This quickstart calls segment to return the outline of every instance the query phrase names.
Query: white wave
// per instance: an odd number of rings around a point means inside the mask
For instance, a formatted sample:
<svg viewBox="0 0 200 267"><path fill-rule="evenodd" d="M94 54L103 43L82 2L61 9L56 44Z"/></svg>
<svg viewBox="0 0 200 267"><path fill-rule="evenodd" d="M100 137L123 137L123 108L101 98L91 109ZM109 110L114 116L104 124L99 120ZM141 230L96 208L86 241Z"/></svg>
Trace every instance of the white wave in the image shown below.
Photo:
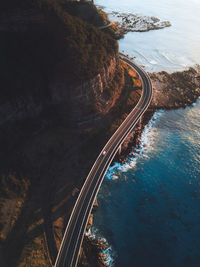
<svg viewBox="0 0 200 267"><path fill-rule="evenodd" d="M157 49L156 50L157 52L160 58L161 58L165 61L167 61L165 62L171 65L175 65L175 64L172 59L171 57L170 59L170 54L165 51L164 51Z"/></svg>
<svg viewBox="0 0 200 267"><path fill-rule="evenodd" d="M194 107L198 105L199 105L200 97L200 96L199 96L196 101L197 102L193 102L192 105Z"/></svg>
<svg viewBox="0 0 200 267"><path fill-rule="evenodd" d="M86 231L85 235L91 239L97 241L105 246L105 249L102 249L102 251L104 258L104 262L105 266L109 267L113 267L114 266L114 262L115 254L112 247L108 244L108 242L105 237L102 237L99 233L98 229L93 226L87 231Z"/></svg>
<svg viewBox="0 0 200 267"><path fill-rule="evenodd" d="M142 51L134 50L133 50L138 57L140 57L140 58L142 61L147 63L148 65L148 63L151 64L151 62L149 60Z"/></svg>
<svg viewBox="0 0 200 267"><path fill-rule="evenodd" d="M156 129L154 126L158 118L162 115L164 111L162 110L158 110L160 111L155 112L153 116L149 122L145 127L142 133L141 138L141 142L139 146L140 147L135 148L134 151L129 154L129 158L126 162L122 164L115 162L113 166L109 167L108 171L105 177L108 180L115 180L119 178L122 172L126 172L131 169L135 168L138 160L142 158L149 158L149 153L153 148L153 143L156 142L157 138L156 133Z"/></svg>
<svg viewBox="0 0 200 267"><path fill-rule="evenodd" d="M154 65L159 63L154 59L152 59L148 62L150 62L150 64Z"/></svg>

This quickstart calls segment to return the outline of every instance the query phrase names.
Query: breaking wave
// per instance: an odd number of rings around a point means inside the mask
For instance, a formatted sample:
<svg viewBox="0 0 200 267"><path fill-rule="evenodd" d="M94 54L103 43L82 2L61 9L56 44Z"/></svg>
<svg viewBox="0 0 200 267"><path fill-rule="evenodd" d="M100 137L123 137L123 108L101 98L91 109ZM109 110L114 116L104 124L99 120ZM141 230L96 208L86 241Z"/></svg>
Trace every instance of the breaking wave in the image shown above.
<svg viewBox="0 0 200 267"><path fill-rule="evenodd" d="M107 238L102 237L99 232L97 228L93 226L87 231L86 231L85 235L91 239L97 241L97 242L102 244L102 252L104 260L104 262L105 266L109 267L113 267L114 266L114 262L115 254L113 248L111 247L106 239Z"/></svg>
<svg viewBox="0 0 200 267"><path fill-rule="evenodd" d="M155 112L153 116L149 122L145 127L142 133L141 138L141 142L139 146L134 149L134 151L129 154L128 160L124 163L122 164L115 162L113 166L109 167L109 168L105 177L105 179L110 180L114 180L118 179L121 175L122 172L126 172L131 169L135 168L138 160L142 158L146 158L150 157L148 155L151 150L152 153L153 145L157 139L156 129L154 126L156 122L162 115L164 111L165 110L160 110L156 112Z"/></svg>

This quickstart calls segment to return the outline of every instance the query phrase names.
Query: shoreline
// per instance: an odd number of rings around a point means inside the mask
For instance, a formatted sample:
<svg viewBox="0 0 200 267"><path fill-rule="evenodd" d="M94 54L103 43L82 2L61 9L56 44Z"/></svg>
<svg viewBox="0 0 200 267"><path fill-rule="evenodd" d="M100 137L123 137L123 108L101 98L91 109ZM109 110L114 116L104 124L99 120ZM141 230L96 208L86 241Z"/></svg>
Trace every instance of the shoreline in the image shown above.
<svg viewBox="0 0 200 267"><path fill-rule="evenodd" d="M151 77L154 89L157 88L152 103L149 108L143 116L142 120L136 128L127 138L123 143L121 152L116 154L112 164L111 165L111 169L115 164L126 164L129 160L131 156L136 158L135 151L138 147L138 150L143 149L140 147L141 143L141 137L144 132L145 128L153 118L154 114L160 110L173 110L181 108L192 107L200 97L200 89L199 91L200 83L200 68L198 65L196 69L190 67L188 70L176 72L171 73L171 74L163 71L158 73L149 73L150 77ZM167 93L177 92L181 92L185 90L185 94L179 94L179 98L175 97L170 99L169 96L164 94L166 88L175 80L175 85ZM158 105L157 98L162 92L164 99L168 98L168 103L162 106ZM179 85L183 83L182 82L183 76L186 76L187 78L182 89ZM101 252L106 248L101 247L97 239L96 243ZM190 77L194 81L191 85ZM105 266L113 266L105 263L104 267ZM158 86L158 79L160 83L160 86ZM164 76L164 82L161 80ZM167 84L166 76L169 82ZM190 84L191 88L187 85ZM129 154L132 152L132 155ZM158 87L160 90L159 92ZM106 257L106 255L103 256Z"/></svg>
<svg viewBox="0 0 200 267"><path fill-rule="evenodd" d="M196 102L200 94L200 90L195 91L200 85L200 83L195 85L196 82L200 76L200 69L199 65L195 70L195 66L191 67L188 67L188 69L181 71L174 71L170 73L165 71L155 72L148 73L153 81L153 86L156 90L157 98L155 97L153 103L144 115L140 123L135 129L127 138L124 142L120 153L117 153L111 165L111 169L115 163L120 164L124 164L128 161L131 156L135 157L135 151L137 148L140 149L141 141L141 137L145 128L151 120L156 112L161 109L165 110L169 110L181 108L184 108L188 106L192 106L194 102ZM123 38L126 33L130 31L135 31L130 29L128 30L122 28L120 32L120 26L114 23L113 23L112 19L109 19L113 25L109 28L104 31L110 33L117 39ZM98 258L103 266L113 266L107 264L107 255L102 253L105 251L105 246L101 244L97 238L93 244L99 248L101 257ZM185 85L180 86L182 80L185 74L188 78ZM162 105L158 102L160 94L164 95ZM192 92L187 88L190 88L190 78L195 80L192 85ZM147 30L135 30L139 32L154 30L158 30L155 28L151 28ZM127 19L127 16L124 20L127 25L131 23ZM173 94L174 92L181 97L174 98ZM168 87L171 87L171 91L166 94ZM163 28L171 26L172 25L167 23ZM168 98L169 101L167 103L163 102ZM129 59L134 60L127 55L126 55ZM159 21L157 17L155 21ZM125 23L122 27L126 27ZM106 14L107 17L110 14ZM131 152L134 155L130 155ZM104 239L106 237L101 237Z"/></svg>
<svg viewBox="0 0 200 267"><path fill-rule="evenodd" d="M163 110L156 110L152 114L144 119L142 123L142 128L139 134L137 134L137 138L138 142L137 143L128 143L129 146L125 149L123 155L117 154L117 157L113 160L112 164L109 168L105 177L105 180L109 181L114 182L120 178L116 172L116 171L125 172L132 168L136 167L137 160L144 156L147 150L148 152L148 143L146 143L146 138L148 138L148 135L151 135L151 131L154 124L159 117L162 116ZM110 267L114 266L115 259L116 253L113 249L111 244L109 244L105 236L101 236L99 232L98 228L96 228L95 224L91 224L89 229L86 234L87 238L93 242L93 245L97 246L99 251L100 251L100 255L99 259L104 262L104 267ZM95 217L95 211L92 216ZM99 208L97 206L95 210Z"/></svg>
<svg viewBox="0 0 200 267"><path fill-rule="evenodd" d="M107 173L105 179L109 179L108 180L113 182L118 179L119 179L118 174L117 176L116 171L120 166L120 171L121 171L125 172L131 168L134 168L137 163L137 159L143 156L144 151L143 150L143 149L148 151L148 148L146 143L142 143L142 135L145 134L144 131L146 127L148 127L149 123L154 122L159 118L159 114L158 114L158 118L154 118L154 115L157 115L156 113L159 112L178 109L179 108L170 108L172 109L155 110L151 117L152 118L150 118L143 121L146 121L145 125L143 122L143 127L141 131L137 136L138 140L138 143L129 143L127 148L124 150L124 154L122 156L118 155L116 159L114 159L112 164L109 168ZM94 238L93 233L92 232L91 237L92 241L95 237L95 241L94 245L97 246L100 251L100 255L101 255L100 259L104 261L104 265L101 266L110 267L115 266L114 264L115 258L115 254L116 252L112 249L112 245L108 243L108 242L105 236L100 236L97 234ZM97 233L98 233L98 229L95 228L95 224L91 226L91 230L94 228ZM195 106L196 102L195 102L191 105L186 107L190 107ZM110 252L110 254L104 253L105 249ZM106 241L103 245L101 242L102 239ZM108 264L108 259L111 259L111 264ZM196 101L200 100L200 96L199 96ZM151 124L148 130L151 131ZM184 107L180 107L180 109L182 108L186 108ZM148 137L148 132L147 135ZM95 212L94 215L95 217ZM107 245L106 247L104 246Z"/></svg>
<svg viewBox="0 0 200 267"><path fill-rule="evenodd" d="M66 79L66 70L62 64L57 66L53 76L48 79L35 66L36 75L29 77L29 71L22 63L18 62L19 72L27 74L22 94L15 89L13 100L1 105L2 114L12 114L8 121L2 125L1 138L2 147L1 156L2 160L1 177L1 230L2 254L9 265L16 264L21 266L25 263L33 267L40 265L51 266L55 259L63 234L65 226L82 185L99 153L100 148L104 146L106 140L118 127L137 102L141 92L141 84L136 74L132 73L131 77L129 68L119 65L118 53L111 53L118 46L112 48L103 41L103 46L111 49L108 62L102 62L104 67L100 71L100 76L92 77L91 84L88 79L79 86L78 81L67 91L69 83ZM151 118L155 109L159 107L161 96L163 101L167 92L169 100L171 95L183 93L186 87L190 88L189 80L192 79L193 90L198 77L193 79L194 73L191 69L186 80L187 86L180 90L172 86L176 82L176 78L167 73L155 76L155 87L161 82L162 86L158 88L155 103L132 134L127 139L122 148L119 160L125 161L128 156L128 149L132 150L135 145L141 142L142 130ZM83 27L84 35L89 29L98 37L102 34L99 30L86 24L76 23L77 30ZM20 40L26 40L20 37L24 18L22 14L16 21L15 27ZM166 105L165 109L170 106L177 108L183 104L184 97L179 102L177 98ZM55 15L55 21L45 20L44 33L48 33L47 29L55 23L61 24ZM61 37L55 39L59 49L63 39L62 33L57 32L56 27L52 32L52 41L55 33ZM38 13L42 19L44 14L37 11L30 17L31 25L35 25L34 18ZM17 75L12 90L24 80ZM11 46L11 63L13 58L12 54L22 53L21 48L16 50ZM96 252L92 254L94 264L88 265L92 267L98 265ZM27 42L27 48L34 52L44 50L37 48L33 48ZM26 30L30 38L38 36L38 32L28 33L29 25ZM188 91L188 104L192 101L193 91ZM51 47L52 42L45 42L45 52ZM55 65L50 64L47 73L54 69ZM182 88L178 84L184 76L179 75L177 87ZM166 81L163 79L169 79L172 83L165 87ZM54 58L42 59L46 64ZM73 24L74 19L70 16L69 26ZM92 247L88 245L88 251L93 251ZM6 72L12 76L13 70ZM66 92L72 92L71 98ZM86 45L86 52L91 47ZM32 62L26 55L27 62ZM4 30L9 30L9 24ZM110 29L102 30L108 33ZM75 47L80 50L79 44ZM39 25L44 22L39 20ZM90 261L91 252L88 257ZM91 64L90 69L94 70ZM83 66L79 65L81 70ZM33 79L34 83L30 83Z"/></svg>
<svg viewBox="0 0 200 267"><path fill-rule="evenodd" d="M148 32L148 31L164 29L164 28L171 27L172 25L170 21L162 21L158 18L153 16L141 15L134 13L115 11L106 12L104 11L105 7L101 6L97 6L99 10L105 16L106 20L111 22L112 26L113 37L118 40L123 39L126 34L130 32ZM105 25L102 29L106 29Z"/></svg>

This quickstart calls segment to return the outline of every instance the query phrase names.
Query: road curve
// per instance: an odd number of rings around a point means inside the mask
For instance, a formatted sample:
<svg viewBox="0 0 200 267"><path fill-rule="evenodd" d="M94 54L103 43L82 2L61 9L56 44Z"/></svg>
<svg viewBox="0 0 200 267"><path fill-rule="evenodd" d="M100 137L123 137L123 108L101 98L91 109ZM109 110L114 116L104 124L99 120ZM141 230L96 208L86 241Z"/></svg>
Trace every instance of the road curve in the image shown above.
<svg viewBox="0 0 200 267"><path fill-rule="evenodd" d="M111 27L112 24L113 26L113 22L112 22L109 20L107 20L108 24L106 25L100 26L97 28L101 30L104 29Z"/></svg>
<svg viewBox="0 0 200 267"><path fill-rule="evenodd" d="M103 180L106 172L119 148L120 144L123 142L126 137L133 129L137 123L140 118L144 113L147 109L151 101L152 97L152 87L150 79L145 71L131 61L124 55L120 54L120 59L127 63L136 70L140 77L142 81L142 89L143 87L142 95L137 105L130 113L113 135L109 140L102 150L89 173L85 182L80 192L72 212L67 226L64 235L57 257L54 267L73 267L77 266L79 252L83 239L89 216L91 212L95 198L99 190ZM106 151L105 155L104 155L103 151Z"/></svg>

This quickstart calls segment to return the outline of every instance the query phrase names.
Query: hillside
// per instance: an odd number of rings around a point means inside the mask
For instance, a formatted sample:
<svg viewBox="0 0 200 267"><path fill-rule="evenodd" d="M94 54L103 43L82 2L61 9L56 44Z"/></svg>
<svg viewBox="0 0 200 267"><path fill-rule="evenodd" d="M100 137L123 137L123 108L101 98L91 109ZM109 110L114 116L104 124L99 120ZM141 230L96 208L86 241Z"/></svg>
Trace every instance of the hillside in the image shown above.
<svg viewBox="0 0 200 267"><path fill-rule="evenodd" d="M77 83L95 76L101 69L117 51L117 43L109 36L98 30L92 25L85 22L78 17L72 16L55 1L24 1L19 1L8 1L1 9L1 14L0 18L1 24L0 47L2 59L0 64L2 87L0 94L1 102L4 97L13 97L18 95L30 93L31 90L37 94L36 89L34 85L27 90L27 82L35 81L36 75L42 84L43 82L48 88L48 81L55 72L64 70L66 80ZM46 94L45 89L40 94Z"/></svg>
<svg viewBox="0 0 200 267"><path fill-rule="evenodd" d="M0 49L1 53L0 72L1 79L0 100L0 158L1 162L0 171L0 265L4 267L4 262L8 267L37 266L51 266L54 262L62 237L64 229L79 191L89 170L106 139L110 136L132 107L136 104L141 92L141 85L136 74L130 79L129 71L119 60L117 42L110 36L94 27L104 19L99 17L95 21L97 9L91 4L81 4L86 9L90 10L88 17L81 18L82 14L73 4L64 1L8 0L0 4Z"/></svg>

